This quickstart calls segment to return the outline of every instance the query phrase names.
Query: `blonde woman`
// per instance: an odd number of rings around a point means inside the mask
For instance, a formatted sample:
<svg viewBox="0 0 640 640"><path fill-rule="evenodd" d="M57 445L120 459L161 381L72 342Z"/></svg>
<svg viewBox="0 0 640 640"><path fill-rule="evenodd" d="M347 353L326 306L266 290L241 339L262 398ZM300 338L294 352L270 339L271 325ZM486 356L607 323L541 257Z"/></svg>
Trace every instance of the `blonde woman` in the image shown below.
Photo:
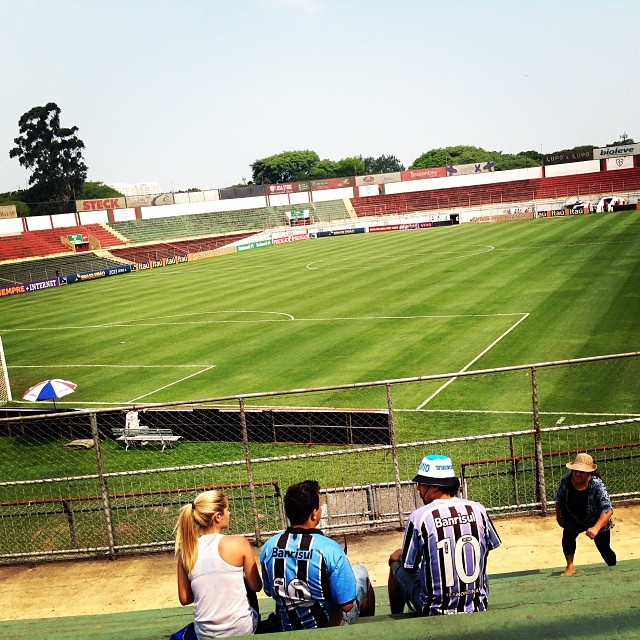
<svg viewBox="0 0 640 640"><path fill-rule="evenodd" d="M255 632L258 621L257 599L255 593L262 589L262 584L251 545L247 539L241 536L229 536L221 534L229 525L229 507L228 500L221 490L213 490L200 493L194 501L181 508L175 530L176 538L177 571L179 600L182 605L194 604L194 628L198 640L211 638L249 635ZM255 605L250 604L249 597Z"/></svg>

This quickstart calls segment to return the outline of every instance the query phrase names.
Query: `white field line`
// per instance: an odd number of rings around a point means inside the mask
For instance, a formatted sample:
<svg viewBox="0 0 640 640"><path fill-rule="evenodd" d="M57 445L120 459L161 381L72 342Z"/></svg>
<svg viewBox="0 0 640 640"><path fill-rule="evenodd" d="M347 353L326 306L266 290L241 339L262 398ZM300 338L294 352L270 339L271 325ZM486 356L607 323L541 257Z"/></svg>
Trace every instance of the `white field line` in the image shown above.
<svg viewBox="0 0 640 640"><path fill-rule="evenodd" d="M94 329L112 327L162 326L167 325L229 323L257 323L291 321L296 319L290 314L285 312L234 310L230 311L221 311L201 312L186 314L178 314L154 317L159 319L186 318L196 316L206 316L228 314L246 314L283 316L279 319L230 320L208 319L191 321L187 320L181 320L174 322L152 322L148 319L142 318L129 321L124 321L91 325L47 327L23 327L11 329L4 329L0 328L0 332L58 331L65 330Z"/></svg>
<svg viewBox="0 0 640 640"><path fill-rule="evenodd" d="M297 318L291 314L282 312L254 312L258 313L268 313L282 316L282 319L225 320L219 319L208 319L189 321L163 322L147 322L143 319L126 322L118 322L105 324L93 325L46 327L37 327L6 329L0 329L0 332L22 332L97 329L109 327L151 327L194 324L252 324L275 323L296 321L301 322L346 321L389 320L455 318L518 316L523 315L519 313L466 314L443 314L396 316L370 316L348 317L302 318ZM164 316L164 318L178 318L201 314L185 314L187 315Z"/></svg>
<svg viewBox="0 0 640 640"><path fill-rule="evenodd" d="M411 257L426 258L426 260L414 261L402 261L400 265L421 265L427 262L433 262L435 258L441 261L445 260L462 259L479 255L493 251L495 247L491 245L480 245L480 249L474 250L470 249L468 253L457 251L437 251L434 253L416 253L394 254L391 259ZM340 268L351 268L348 266L342 267L337 263L352 259L349 255L340 255L335 257L314 261L306 264L306 269L311 270L319 270L315 265L320 265L320 269L325 266ZM377 255L373 254L368 256L369 262L376 262L376 264L371 266L362 264L358 264L358 269L378 269L380 260L388 260L391 256L388 254Z"/></svg>
<svg viewBox="0 0 640 640"><path fill-rule="evenodd" d="M175 364L169 365L163 364L153 365L131 364L127 365L115 364L70 364L32 365L12 365L8 368L17 369L44 368L115 368L149 368L153 369L168 368L184 368L207 367L212 367L216 365L198 363L200 364Z"/></svg>
<svg viewBox="0 0 640 640"><path fill-rule="evenodd" d="M483 414L506 415L532 415L532 411L518 410L499 410L477 409L403 409L394 407L394 412L399 412L414 413L418 411L422 413L443 413L466 414ZM539 415L558 416L584 416L588 417L593 416L601 416L614 417L618 416L629 417L638 417L640 414L636 413L583 412L560 411L540 411Z"/></svg>
<svg viewBox="0 0 640 640"><path fill-rule="evenodd" d="M180 383L186 380L201 374L215 367L215 365L211 365L199 371L184 377L171 383L156 389L150 392L129 400L126 404L133 403L141 399L145 398L158 392Z"/></svg>
<svg viewBox="0 0 640 640"><path fill-rule="evenodd" d="M479 354L460 370L460 374L468 369L514 329L530 315L526 313L509 328L489 345ZM454 377L448 380L417 407L417 410L420 410L442 391L458 378Z"/></svg>

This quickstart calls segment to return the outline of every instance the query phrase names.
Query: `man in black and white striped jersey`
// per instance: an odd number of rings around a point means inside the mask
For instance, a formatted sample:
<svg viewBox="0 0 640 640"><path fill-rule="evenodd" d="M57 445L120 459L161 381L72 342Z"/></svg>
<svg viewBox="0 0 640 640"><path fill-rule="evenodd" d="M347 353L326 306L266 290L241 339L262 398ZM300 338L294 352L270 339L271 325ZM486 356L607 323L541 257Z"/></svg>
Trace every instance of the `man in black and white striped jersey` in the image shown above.
<svg viewBox="0 0 640 640"><path fill-rule="evenodd" d="M479 503L457 497L460 485L450 458L439 454L424 456L414 480L424 505L411 513L406 526L402 548L393 552L389 558L390 573L388 583L391 613L402 613L406 604L412 610L427 616L443 614L454 614L487 610L489 589L486 571L488 552L500 545L500 539L484 506Z"/></svg>

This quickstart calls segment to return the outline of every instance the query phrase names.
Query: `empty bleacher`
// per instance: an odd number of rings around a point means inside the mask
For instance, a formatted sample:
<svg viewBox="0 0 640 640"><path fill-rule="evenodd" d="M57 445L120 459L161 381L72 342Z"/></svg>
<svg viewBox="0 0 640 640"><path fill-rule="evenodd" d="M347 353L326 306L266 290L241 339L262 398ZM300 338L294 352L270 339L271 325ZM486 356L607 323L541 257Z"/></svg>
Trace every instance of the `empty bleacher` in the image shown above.
<svg viewBox="0 0 640 640"><path fill-rule="evenodd" d="M536 195L537 199L568 197L578 195L604 195L637 190L640 186L640 168L629 169L545 178L537 180Z"/></svg>
<svg viewBox="0 0 640 640"><path fill-rule="evenodd" d="M322 201L312 203L312 210L316 223L343 221L351 219L350 213L345 204L343 199L338 200Z"/></svg>
<svg viewBox="0 0 640 640"><path fill-rule="evenodd" d="M115 248L110 251L111 254L120 259L136 263L173 257L214 250L233 243L246 237L252 233L241 233L207 238L201 238L179 241Z"/></svg>
<svg viewBox="0 0 640 640"><path fill-rule="evenodd" d="M92 252L85 252L76 254L69 254L64 256L20 261L0 264L0 285L14 284L44 280L51 278L55 278L57 274L62 275L94 271L106 268L119 266L122 262L99 256Z"/></svg>
<svg viewBox="0 0 640 640"><path fill-rule="evenodd" d="M110 223L109 226L133 243L165 242L183 238L210 237L226 234L244 232L257 232L266 229L282 226L282 215L271 207L256 209L250 209L196 214Z"/></svg>
<svg viewBox="0 0 640 640"><path fill-rule="evenodd" d="M95 238L102 247L121 243L123 242L102 226L97 224L86 225L33 231L26 231L18 235L0 237L0 261L22 259L32 257L39 257L67 253L71 252L69 247L62 244L61 239L71 234L80 234Z"/></svg>
<svg viewBox="0 0 640 640"><path fill-rule="evenodd" d="M539 199L566 198L578 195L582 196L631 191L640 188L640 168L534 179L459 187L441 188L431 190L351 199L354 209L359 217L381 216L412 212L481 206L483 205L533 201Z"/></svg>
<svg viewBox="0 0 640 640"><path fill-rule="evenodd" d="M436 189L405 193L277 206L100 224L95 224L25 232L0 238L0 262L23 260L30 258L60 255L78 256L60 241L69 234L82 234L98 241L102 249L110 249L117 259L134 262L139 262L213 250L254 233L285 226L284 212L296 208L309 208L316 223L329 223L352 219L354 210L357 217L393 216L399 214L500 204L579 197L593 199L606 194L626 193L640 190L640 168L620 170ZM31 265L26 270L33 275L23 281L40 279L32 273L43 273ZM52 266L45 269L43 277L50 277L57 267ZM80 272L82 267L73 267L69 272ZM5 281L16 282L15 277L7 277Z"/></svg>
<svg viewBox="0 0 640 640"><path fill-rule="evenodd" d="M532 180L520 180L515 182L478 185L448 188L441 188L430 190L350 199L358 217L364 217L388 215L421 211L470 207L507 202L534 200L535 188Z"/></svg>

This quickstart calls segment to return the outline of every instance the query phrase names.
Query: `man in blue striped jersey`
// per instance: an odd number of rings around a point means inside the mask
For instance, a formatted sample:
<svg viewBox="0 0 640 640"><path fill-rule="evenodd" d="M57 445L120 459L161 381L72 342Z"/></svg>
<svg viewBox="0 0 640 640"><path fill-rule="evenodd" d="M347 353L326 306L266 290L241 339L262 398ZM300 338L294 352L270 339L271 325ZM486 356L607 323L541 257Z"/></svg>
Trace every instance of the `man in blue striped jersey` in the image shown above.
<svg viewBox="0 0 640 640"><path fill-rule="evenodd" d="M317 527L322 516L319 487L316 481L308 480L288 487L284 500L285 512L290 524L286 530L271 537L261 549L260 558L264 591L276 601L276 610L284 631L355 623L359 615L375 615L375 596L369 580L366 568L361 564L350 565L349 561L339 544L326 536Z"/></svg>
<svg viewBox="0 0 640 640"><path fill-rule="evenodd" d="M424 505L411 513L406 526L402 548L395 551L389 558L390 572L388 582L391 613L402 613L405 603L412 610L427 616L482 611L487 610L489 591L486 569L488 552L500 545L500 539L483 504L457 497L460 486L449 457L438 454L424 456L414 480Z"/></svg>

